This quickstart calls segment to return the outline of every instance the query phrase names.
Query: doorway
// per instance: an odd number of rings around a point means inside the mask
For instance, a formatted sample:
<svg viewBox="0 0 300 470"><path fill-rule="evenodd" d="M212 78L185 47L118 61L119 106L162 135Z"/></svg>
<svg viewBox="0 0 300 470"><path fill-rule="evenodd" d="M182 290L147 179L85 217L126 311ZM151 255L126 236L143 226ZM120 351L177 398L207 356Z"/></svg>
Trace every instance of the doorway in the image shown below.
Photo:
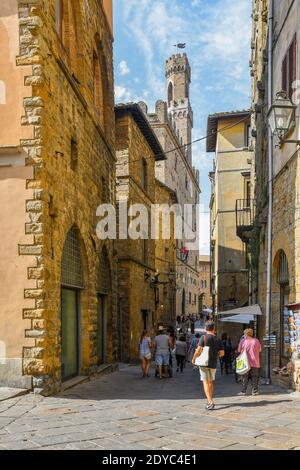
<svg viewBox="0 0 300 470"><path fill-rule="evenodd" d="M78 291L66 288L62 288L61 293L61 335L62 339L61 350L61 358L62 380L66 380L78 375L79 363L79 338L78 334L79 330L79 295Z"/></svg>
<svg viewBox="0 0 300 470"><path fill-rule="evenodd" d="M144 309L141 310L142 317L143 329L146 330L148 329L148 310Z"/></svg>
<svg viewBox="0 0 300 470"><path fill-rule="evenodd" d="M102 364L106 362L106 296L99 294L98 297L98 322L97 345L97 349L98 365Z"/></svg>
<svg viewBox="0 0 300 470"><path fill-rule="evenodd" d="M84 288L83 273L80 249L79 232L77 227L73 226L68 233L65 242L62 255L61 274L61 374L62 382L79 374L80 366L80 344L81 340L80 333L80 291Z"/></svg>

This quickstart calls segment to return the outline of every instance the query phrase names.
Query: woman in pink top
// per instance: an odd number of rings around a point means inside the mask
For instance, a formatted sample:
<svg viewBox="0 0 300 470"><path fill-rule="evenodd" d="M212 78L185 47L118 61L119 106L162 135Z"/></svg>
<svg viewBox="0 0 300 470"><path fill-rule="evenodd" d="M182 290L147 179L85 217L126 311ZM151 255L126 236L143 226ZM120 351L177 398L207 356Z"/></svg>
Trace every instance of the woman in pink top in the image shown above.
<svg viewBox="0 0 300 470"><path fill-rule="evenodd" d="M240 342L238 348L239 353L246 351L248 357L249 365L251 368L248 373L242 375L242 379L243 389L238 395L246 395L249 377L251 376L252 382L252 395L258 395L258 389L260 366L260 359L261 345L258 339L253 338L253 329L249 328L244 331L244 338Z"/></svg>

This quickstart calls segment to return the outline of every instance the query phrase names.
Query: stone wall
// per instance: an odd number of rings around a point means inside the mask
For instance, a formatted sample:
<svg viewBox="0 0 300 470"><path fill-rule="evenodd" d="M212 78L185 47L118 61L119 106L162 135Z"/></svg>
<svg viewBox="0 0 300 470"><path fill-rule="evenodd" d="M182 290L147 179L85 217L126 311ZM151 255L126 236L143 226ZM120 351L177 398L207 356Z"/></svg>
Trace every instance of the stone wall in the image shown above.
<svg viewBox="0 0 300 470"><path fill-rule="evenodd" d="M19 141L27 155L26 165L33 168L33 177L27 180L27 188L32 191L32 197L24 202L28 216L24 229L32 238L32 244L19 245L19 255L33 257L34 261L28 268L28 281L24 288L24 299L32 299L34 306L23 310L23 317L29 320L31 324L24 336L34 342L34 347L25 347L23 353L23 374L33 377L33 386L47 394L59 389L61 381L61 358L60 281L62 252L67 233L74 224L78 227L80 234L85 287L81 294L80 373L85 375L97 365L95 349L97 322L97 293L96 289L100 255L103 245L96 237L96 209L101 202L115 202L114 182L115 178L112 37L105 16L99 2L95 0L87 2L79 1L73 4L77 27L75 37L70 38L72 50L78 53L76 65L55 30L55 2L44 2L37 0L19 0L20 52L16 59L18 67L30 66L24 84L29 87L29 97L23 100L24 111L20 124L32 131L32 138ZM116 360L118 348L116 306L116 266L113 242L106 242L111 272L110 309L108 323L108 361ZM100 41L102 54L101 61L101 82L106 91L101 111L94 105L93 51L97 46L95 38Z"/></svg>
<svg viewBox="0 0 300 470"><path fill-rule="evenodd" d="M155 264L156 272L160 272L159 281L167 283L162 285L158 286L158 297L156 307L155 324L161 323L166 326L174 324L176 317L176 243L174 239L174 220L171 215L170 226L170 239L163 239L162 226L160 226L159 237L155 244ZM156 180L155 193L155 202L160 205L165 204L169 207L176 203L176 199L175 194L158 180ZM169 273L174 273L174 275L167 274Z"/></svg>
<svg viewBox="0 0 300 470"><path fill-rule="evenodd" d="M138 345L141 333L144 327L142 309L147 313L147 324L150 334L154 334L155 305L154 288L149 284L155 273L155 241L150 239L146 241L147 257L143 258L143 239L134 240L129 238L123 240L117 239L118 263L118 290L120 301L119 311L122 322L121 331L122 359L128 361L138 361ZM117 182L117 204L127 202L128 209L132 204L143 204L147 209L150 224L151 204L155 204L155 164L154 153L129 111L121 116L117 112L116 118ZM147 165L147 187L143 189L142 180L142 158L144 158Z"/></svg>

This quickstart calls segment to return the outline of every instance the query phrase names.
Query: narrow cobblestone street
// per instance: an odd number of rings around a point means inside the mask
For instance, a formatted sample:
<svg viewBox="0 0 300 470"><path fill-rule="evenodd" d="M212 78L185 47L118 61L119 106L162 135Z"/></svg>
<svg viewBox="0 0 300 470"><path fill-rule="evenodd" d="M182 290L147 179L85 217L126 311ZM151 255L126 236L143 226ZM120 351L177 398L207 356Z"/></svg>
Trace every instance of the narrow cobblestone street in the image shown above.
<svg viewBox="0 0 300 470"><path fill-rule="evenodd" d="M261 386L261 395L255 397L249 396L243 397L237 396L241 386L234 383L234 376L218 377L216 384L216 407L214 411L206 411L204 398L198 374L188 363L183 373L175 373L174 378L159 380L154 378L154 369L151 370L151 378L141 380L140 369L136 366L120 365L120 370L111 374L97 378L68 390L60 395L47 398L32 394L3 401L0 405L0 449L99 449L111 450L124 449L155 449L176 450L221 449L245 450L258 449L300 449L300 398L292 394L283 393L269 386Z"/></svg>

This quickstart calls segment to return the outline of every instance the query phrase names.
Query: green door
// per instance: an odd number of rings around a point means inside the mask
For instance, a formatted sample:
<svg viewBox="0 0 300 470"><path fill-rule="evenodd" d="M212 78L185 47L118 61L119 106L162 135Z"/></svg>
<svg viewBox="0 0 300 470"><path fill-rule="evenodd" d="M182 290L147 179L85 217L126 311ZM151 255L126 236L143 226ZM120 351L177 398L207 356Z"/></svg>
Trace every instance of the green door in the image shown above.
<svg viewBox="0 0 300 470"><path fill-rule="evenodd" d="M98 321L97 342L97 346L98 364L102 364L104 363L106 359L105 355L106 345L106 337L105 333L106 329L105 312L105 298L107 298L103 295L98 295Z"/></svg>
<svg viewBox="0 0 300 470"><path fill-rule="evenodd" d="M78 374L78 292L74 290L62 288L61 295L61 326L62 348L62 381L75 376Z"/></svg>

